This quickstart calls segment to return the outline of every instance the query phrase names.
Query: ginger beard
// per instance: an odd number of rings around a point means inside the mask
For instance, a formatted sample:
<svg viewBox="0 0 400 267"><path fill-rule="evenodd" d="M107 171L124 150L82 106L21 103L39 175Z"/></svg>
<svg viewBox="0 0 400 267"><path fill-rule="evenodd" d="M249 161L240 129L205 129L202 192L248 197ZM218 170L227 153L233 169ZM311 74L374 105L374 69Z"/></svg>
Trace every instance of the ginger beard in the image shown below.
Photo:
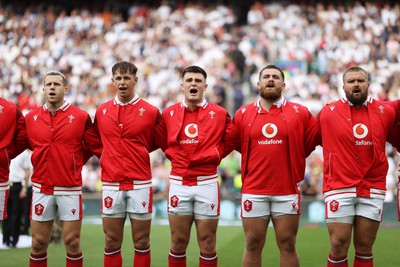
<svg viewBox="0 0 400 267"><path fill-rule="evenodd" d="M260 91L260 96L265 99L271 101L275 101L280 99L282 94L282 87L275 87L275 84L273 83L268 83L264 86L261 86Z"/></svg>

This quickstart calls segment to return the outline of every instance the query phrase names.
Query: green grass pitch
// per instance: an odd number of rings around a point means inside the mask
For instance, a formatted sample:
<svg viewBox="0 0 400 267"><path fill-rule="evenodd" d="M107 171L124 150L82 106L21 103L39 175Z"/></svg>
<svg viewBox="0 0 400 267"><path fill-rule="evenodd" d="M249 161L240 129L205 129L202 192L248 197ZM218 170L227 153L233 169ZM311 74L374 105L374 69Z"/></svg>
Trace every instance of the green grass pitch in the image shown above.
<svg viewBox="0 0 400 267"><path fill-rule="evenodd" d="M326 259L329 249L329 244L327 231L325 227L300 227L297 240L297 250L299 255L301 266L308 267L317 267L326 266ZM218 230L217 241L217 249L220 267L232 267L241 266L241 259L244 247L244 238L241 226L220 226ZM375 267L400 267L400 227L392 228L393 229L381 227L374 248ZM103 257L104 239L101 225L92 225L84 224L82 231L82 245L84 257L84 267L101 267L103 263ZM151 237L152 267L166 267L169 248L170 235L168 226L158 225L153 225ZM7 250L0 250L0 267L19 267L28 266L28 262L30 249L11 249ZM279 253L275 244L273 227L268 229L267 240L263 253L263 266L279 267ZM62 244L59 245L51 244L48 250L48 267L60 267L65 266L65 250ZM126 226L122 250L124 267L131 267L133 260L133 247L130 232L130 227ZM197 245L195 232L192 230L191 241L187 253L187 267L198 266L198 259L199 251ZM352 266L354 252L352 248L349 252L349 266Z"/></svg>

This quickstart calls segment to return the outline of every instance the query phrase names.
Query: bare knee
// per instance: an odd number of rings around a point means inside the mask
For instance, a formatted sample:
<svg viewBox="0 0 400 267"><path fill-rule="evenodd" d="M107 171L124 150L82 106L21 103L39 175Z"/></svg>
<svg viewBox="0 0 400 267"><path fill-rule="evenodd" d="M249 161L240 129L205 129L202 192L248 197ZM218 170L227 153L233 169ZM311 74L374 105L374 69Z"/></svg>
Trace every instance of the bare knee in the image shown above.
<svg viewBox="0 0 400 267"><path fill-rule="evenodd" d="M121 247L122 243L122 238L110 232L107 232L105 235L105 247L108 248L117 248Z"/></svg>
<svg viewBox="0 0 400 267"><path fill-rule="evenodd" d="M76 235L70 235L72 236L67 236L64 238L64 242L67 252L72 254L76 254L80 252L81 251L80 244L80 237Z"/></svg>
<svg viewBox="0 0 400 267"><path fill-rule="evenodd" d="M291 254L296 253L296 239L294 238L288 238L288 239L277 241L277 244L281 253Z"/></svg>
<svg viewBox="0 0 400 267"><path fill-rule="evenodd" d="M32 241L32 252L35 254L41 254L46 252L49 244L50 240L42 236L34 235L33 234Z"/></svg>
<svg viewBox="0 0 400 267"><path fill-rule="evenodd" d="M355 251L358 253L363 254L372 254L373 240L372 242L369 240L359 240L356 242L354 242Z"/></svg>
<svg viewBox="0 0 400 267"><path fill-rule="evenodd" d="M142 236L134 240L134 244L135 248L140 248L145 249L143 248L148 248L150 244L150 240L149 236L145 235Z"/></svg>
<svg viewBox="0 0 400 267"><path fill-rule="evenodd" d="M200 247L200 251L203 253L210 254L215 252L216 248L216 239L215 235L210 234L210 235L205 236L199 240L198 241Z"/></svg>
<svg viewBox="0 0 400 267"><path fill-rule="evenodd" d="M253 252L260 251L263 249L265 242L265 237L253 236L251 236L246 238L246 250L250 252Z"/></svg>
<svg viewBox="0 0 400 267"><path fill-rule="evenodd" d="M179 235L175 235L171 237L171 250L175 252L176 253L182 253L186 252L187 247L189 242L189 238L185 236Z"/></svg>
<svg viewBox="0 0 400 267"><path fill-rule="evenodd" d="M348 243L347 239L345 239L337 237L331 237L331 253L333 257L337 258L341 258L347 256L347 252L349 244Z"/></svg>

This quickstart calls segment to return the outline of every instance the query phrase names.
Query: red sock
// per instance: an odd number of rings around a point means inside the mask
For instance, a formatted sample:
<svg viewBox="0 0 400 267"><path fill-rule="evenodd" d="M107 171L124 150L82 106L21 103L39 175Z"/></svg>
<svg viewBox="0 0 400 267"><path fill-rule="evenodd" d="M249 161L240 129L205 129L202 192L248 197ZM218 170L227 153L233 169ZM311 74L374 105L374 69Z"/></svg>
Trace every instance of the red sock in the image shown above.
<svg viewBox="0 0 400 267"><path fill-rule="evenodd" d="M334 259L331 254L330 254L327 261L327 267L348 267L348 262L347 257L340 259Z"/></svg>
<svg viewBox="0 0 400 267"><path fill-rule="evenodd" d="M134 262L133 267L150 267L151 263L151 258L150 247L143 249L141 249L135 248L134 258Z"/></svg>
<svg viewBox="0 0 400 267"><path fill-rule="evenodd" d="M168 261L168 266L171 267L186 267L186 255L185 253L181 254L175 253L171 251L169 252Z"/></svg>
<svg viewBox="0 0 400 267"><path fill-rule="evenodd" d="M199 266L202 267L217 267L218 259L216 252L215 252L211 254L200 253L199 262Z"/></svg>
<svg viewBox="0 0 400 267"><path fill-rule="evenodd" d="M122 261L121 248L113 249L111 249L105 248L104 253L104 267L122 267Z"/></svg>
<svg viewBox="0 0 400 267"><path fill-rule="evenodd" d="M67 253L66 260L66 267L83 267L83 257L82 252L74 255Z"/></svg>
<svg viewBox="0 0 400 267"><path fill-rule="evenodd" d="M47 267L47 253L39 254L35 254L31 253L30 256L29 267Z"/></svg>
<svg viewBox="0 0 400 267"><path fill-rule="evenodd" d="M354 267L373 267L373 255L371 254L365 254L357 253L355 254L354 263Z"/></svg>

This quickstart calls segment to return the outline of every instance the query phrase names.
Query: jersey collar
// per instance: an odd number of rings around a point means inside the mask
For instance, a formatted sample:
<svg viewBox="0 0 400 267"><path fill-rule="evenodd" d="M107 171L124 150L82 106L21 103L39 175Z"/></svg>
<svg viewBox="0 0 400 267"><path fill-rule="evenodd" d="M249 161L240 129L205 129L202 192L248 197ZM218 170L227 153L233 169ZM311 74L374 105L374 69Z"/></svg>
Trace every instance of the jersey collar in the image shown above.
<svg viewBox="0 0 400 267"><path fill-rule="evenodd" d="M133 98L129 101L125 103L121 102L116 95L115 99L114 97L113 103L116 105L124 106L128 105L132 105L136 104L139 100L140 99L138 94L135 94Z"/></svg>
<svg viewBox="0 0 400 267"><path fill-rule="evenodd" d="M70 102L64 101L63 105L59 107L56 111L62 110L63 111L67 110L68 108L71 104L69 103ZM48 108L47 104L46 102L43 106L43 108L46 112L47 111L49 110L49 106Z"/></svg>
<svg viewBox="0 0 400 267"><path fill-rule="evenodd" d="M197 106L200 107L205 108L207 105L208 103L205 98L204 100L203 98L202 102L198 103ZM184 99L182 102L182 106L186 108L188 107L188 106L185 101Z"/></svg>
<svg viewBox="0 0 400 267"><path fill-rule="evenodd" d="M272 104L278 108L280 108L285 105L286 105L286 101L283 96L280 99ZM258 98L255 104L258 109L258 113L259 112L263 109L262 108L260 104L261 97L259 98Z"/></svg>

